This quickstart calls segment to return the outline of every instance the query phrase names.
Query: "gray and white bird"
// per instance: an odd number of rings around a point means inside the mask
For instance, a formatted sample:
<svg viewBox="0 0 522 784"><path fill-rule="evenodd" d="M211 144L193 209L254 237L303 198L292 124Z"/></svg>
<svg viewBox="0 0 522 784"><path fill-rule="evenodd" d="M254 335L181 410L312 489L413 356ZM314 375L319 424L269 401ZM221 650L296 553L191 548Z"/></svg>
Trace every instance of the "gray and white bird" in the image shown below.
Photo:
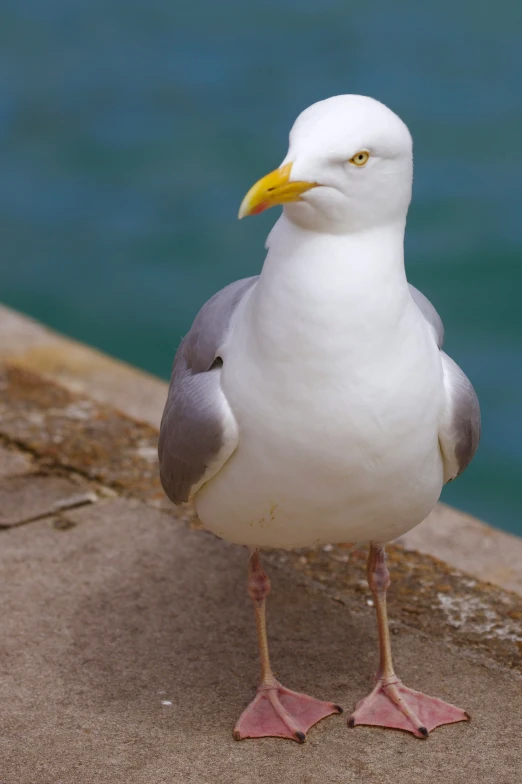
<svg viewBox="0 0 522 784"><path fill-rule="evenodd" d="M479 403L470 381L442 349L443 326L430 301L407 282L404 264L404 233L412 185L412 140L406 125L388 107L369 97L343 94L312 105L299 116L291 131L288 152L280 167L257 182L244 198L239 218L281 203L285 208L266 241L268 252L260 275L231 283L202 307L176 354L159 440L161 480L166 494L176 505L193 498L201 522L218 536L251 549L248 589L255 606L262 675L255 699L237 720L235 738L275 736L304 741L307 730L321 718L341 710L337 705L291 691L277 681L270 668L265 620L265 600L271 585L259 562L259 547L296 548L326 543L369 542L368 579L375 603L379 633L380 661L374 690L357 704L348 725L367 724L403 729L423 738L435 727L469 718L461 709L405 687L393 670L386 610L386 592L390 582L383 545L422 522L436 504L444 484L462 473L476 452L480 431Z"/></svg>

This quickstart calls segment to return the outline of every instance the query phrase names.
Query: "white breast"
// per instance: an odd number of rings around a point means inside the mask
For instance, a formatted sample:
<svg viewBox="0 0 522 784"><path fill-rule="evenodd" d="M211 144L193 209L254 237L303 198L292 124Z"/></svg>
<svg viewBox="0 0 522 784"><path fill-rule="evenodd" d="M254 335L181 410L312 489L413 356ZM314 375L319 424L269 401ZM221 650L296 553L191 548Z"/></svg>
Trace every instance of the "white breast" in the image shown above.
<svg viewBox="0 0 522 784"><path fill-rule="evenodd" d="M403 273L391 259L372 267L361 255L351 256L345 242L335 238L326 245L308 240L294 257L282 241L277 254L269 252L260 282L237 312L227 347L222 376L223 389L239 425L239 448L223 468L196 496L197 511L206 526L225 539L252 546L296 547L322 542L389 540L420 523L436 503L442 486L442 464L437 441L443 399L440 360L434 341L409 293Z"/></svg>

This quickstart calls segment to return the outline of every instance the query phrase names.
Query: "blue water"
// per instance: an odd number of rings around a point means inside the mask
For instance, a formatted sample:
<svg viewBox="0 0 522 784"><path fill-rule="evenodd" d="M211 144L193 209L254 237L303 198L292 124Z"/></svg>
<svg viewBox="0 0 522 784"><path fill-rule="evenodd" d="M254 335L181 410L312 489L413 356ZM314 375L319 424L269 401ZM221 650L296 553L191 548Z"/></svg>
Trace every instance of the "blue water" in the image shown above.
<svg viewBox="0 0 522 784"><path fill-rule="evenodd" d="M445 500L503 528L522 533L522 363L521 359L522 143L522 7L518 2L470 3L369 2L361 5L341 0L269 0L256 5L235 0L175 2L161 0L4 0L0 12L0 229L2 240L0 299L62 331L167 378L175 348L202 302L227 281L258 272L264 256L263 243L276 211L238 223L235 216L242 196L255 179L275 167L285 154L288 131L297 113L314 101L343 91L370 94L388 104L408 123L415 141L415 187L407 234L408 278L434 301L446 324L448 350L475 383L483 409L483 441L472 467L444 493Z"/></svg>

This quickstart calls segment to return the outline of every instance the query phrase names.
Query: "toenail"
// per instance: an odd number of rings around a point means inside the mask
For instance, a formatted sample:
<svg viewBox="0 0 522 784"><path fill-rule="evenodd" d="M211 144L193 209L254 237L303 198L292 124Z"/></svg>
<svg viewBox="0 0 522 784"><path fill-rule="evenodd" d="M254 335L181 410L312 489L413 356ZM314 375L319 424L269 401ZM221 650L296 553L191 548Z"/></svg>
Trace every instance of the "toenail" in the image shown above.
<svg viewBox="0 0 522 784"><path fill-rule="evenodd" d="M348 727L353 728L355 725L355 720L352 716L348 721L348 723L347 721Z"/></svg>
<svg viewBox="0 0 522 784"><path fill-rule="evenodd" d="M428 731L426 727L422 726L418 728L419 733L423 736L426 737L428 736Z"/></svg>
<svg viewBox="0 0 522 784"><path fill-rule="evenodd" d="M343 709L342 707L338 705L334 705L334 707L337 711L339 714L343 713Z"/></svg>
<svg viewBox="0 0 522 784"><path fill-rule="evenodd" d="M302 732L299 731L295 733L295 736L299 742L300 743L304 743L306 738L305 734Z"/></svg>

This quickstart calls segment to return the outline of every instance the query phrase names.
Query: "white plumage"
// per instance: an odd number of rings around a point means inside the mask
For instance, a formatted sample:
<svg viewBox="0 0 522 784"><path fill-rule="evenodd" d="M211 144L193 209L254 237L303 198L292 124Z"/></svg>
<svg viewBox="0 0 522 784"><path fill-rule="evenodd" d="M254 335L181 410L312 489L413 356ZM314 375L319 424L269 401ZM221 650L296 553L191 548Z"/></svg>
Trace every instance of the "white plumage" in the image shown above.
<svg viewBox="0 0 522 784"><path fill-rule="evenodd" d="M194 495L197 511L205 526L226 540L251 547L249 593L255 605L261 661L261 680L256 697L236 723L235 738L275 735L303 741L310 725L340 710L339 706L290 691L277 682L270 667L265 624L265 601L270 584L259 562L258 547L294 548L329 542L370 542L368 577L376 609L379 634L380 660L374 691L357 705L348 725L373 724L402 729L424 738L433 727L470 718L461 709L405 687L393 672L385 595L389 584L383 544L419 524L435 506L444 482L455 478L470 462L478 444L480 421L478 402L469 380L442 350L443 326L433 306L407 282L404 265L404 234L412 182L412 142L405 124L381 103L361 96L338 96L310 107L298 118L291 133L288 153L280 167L259 181L248 193L240 207L240 217L283 203L285 211L268 237L268 253L260 277L236 282L218 293L203 307L177 353L161 429L159 449L162 485L176 504Z"/></svg>
<svg viewBox="0 0 522 784"><path fill-rule="evenodd" d="M223 359L221 386L238 424L238 444L234 454L196 496L196 506L203 523L220 536L239 544L291 548L323 542L390 540L422 521L435 505L442 487L443 470L438 438L445 402L441 359L433 331L412 298L403 269L403 225L370 229L352 236L315 234L295 226L283 215L271 236L269 252L260 278L237 307L220 354Z"/></svg>

